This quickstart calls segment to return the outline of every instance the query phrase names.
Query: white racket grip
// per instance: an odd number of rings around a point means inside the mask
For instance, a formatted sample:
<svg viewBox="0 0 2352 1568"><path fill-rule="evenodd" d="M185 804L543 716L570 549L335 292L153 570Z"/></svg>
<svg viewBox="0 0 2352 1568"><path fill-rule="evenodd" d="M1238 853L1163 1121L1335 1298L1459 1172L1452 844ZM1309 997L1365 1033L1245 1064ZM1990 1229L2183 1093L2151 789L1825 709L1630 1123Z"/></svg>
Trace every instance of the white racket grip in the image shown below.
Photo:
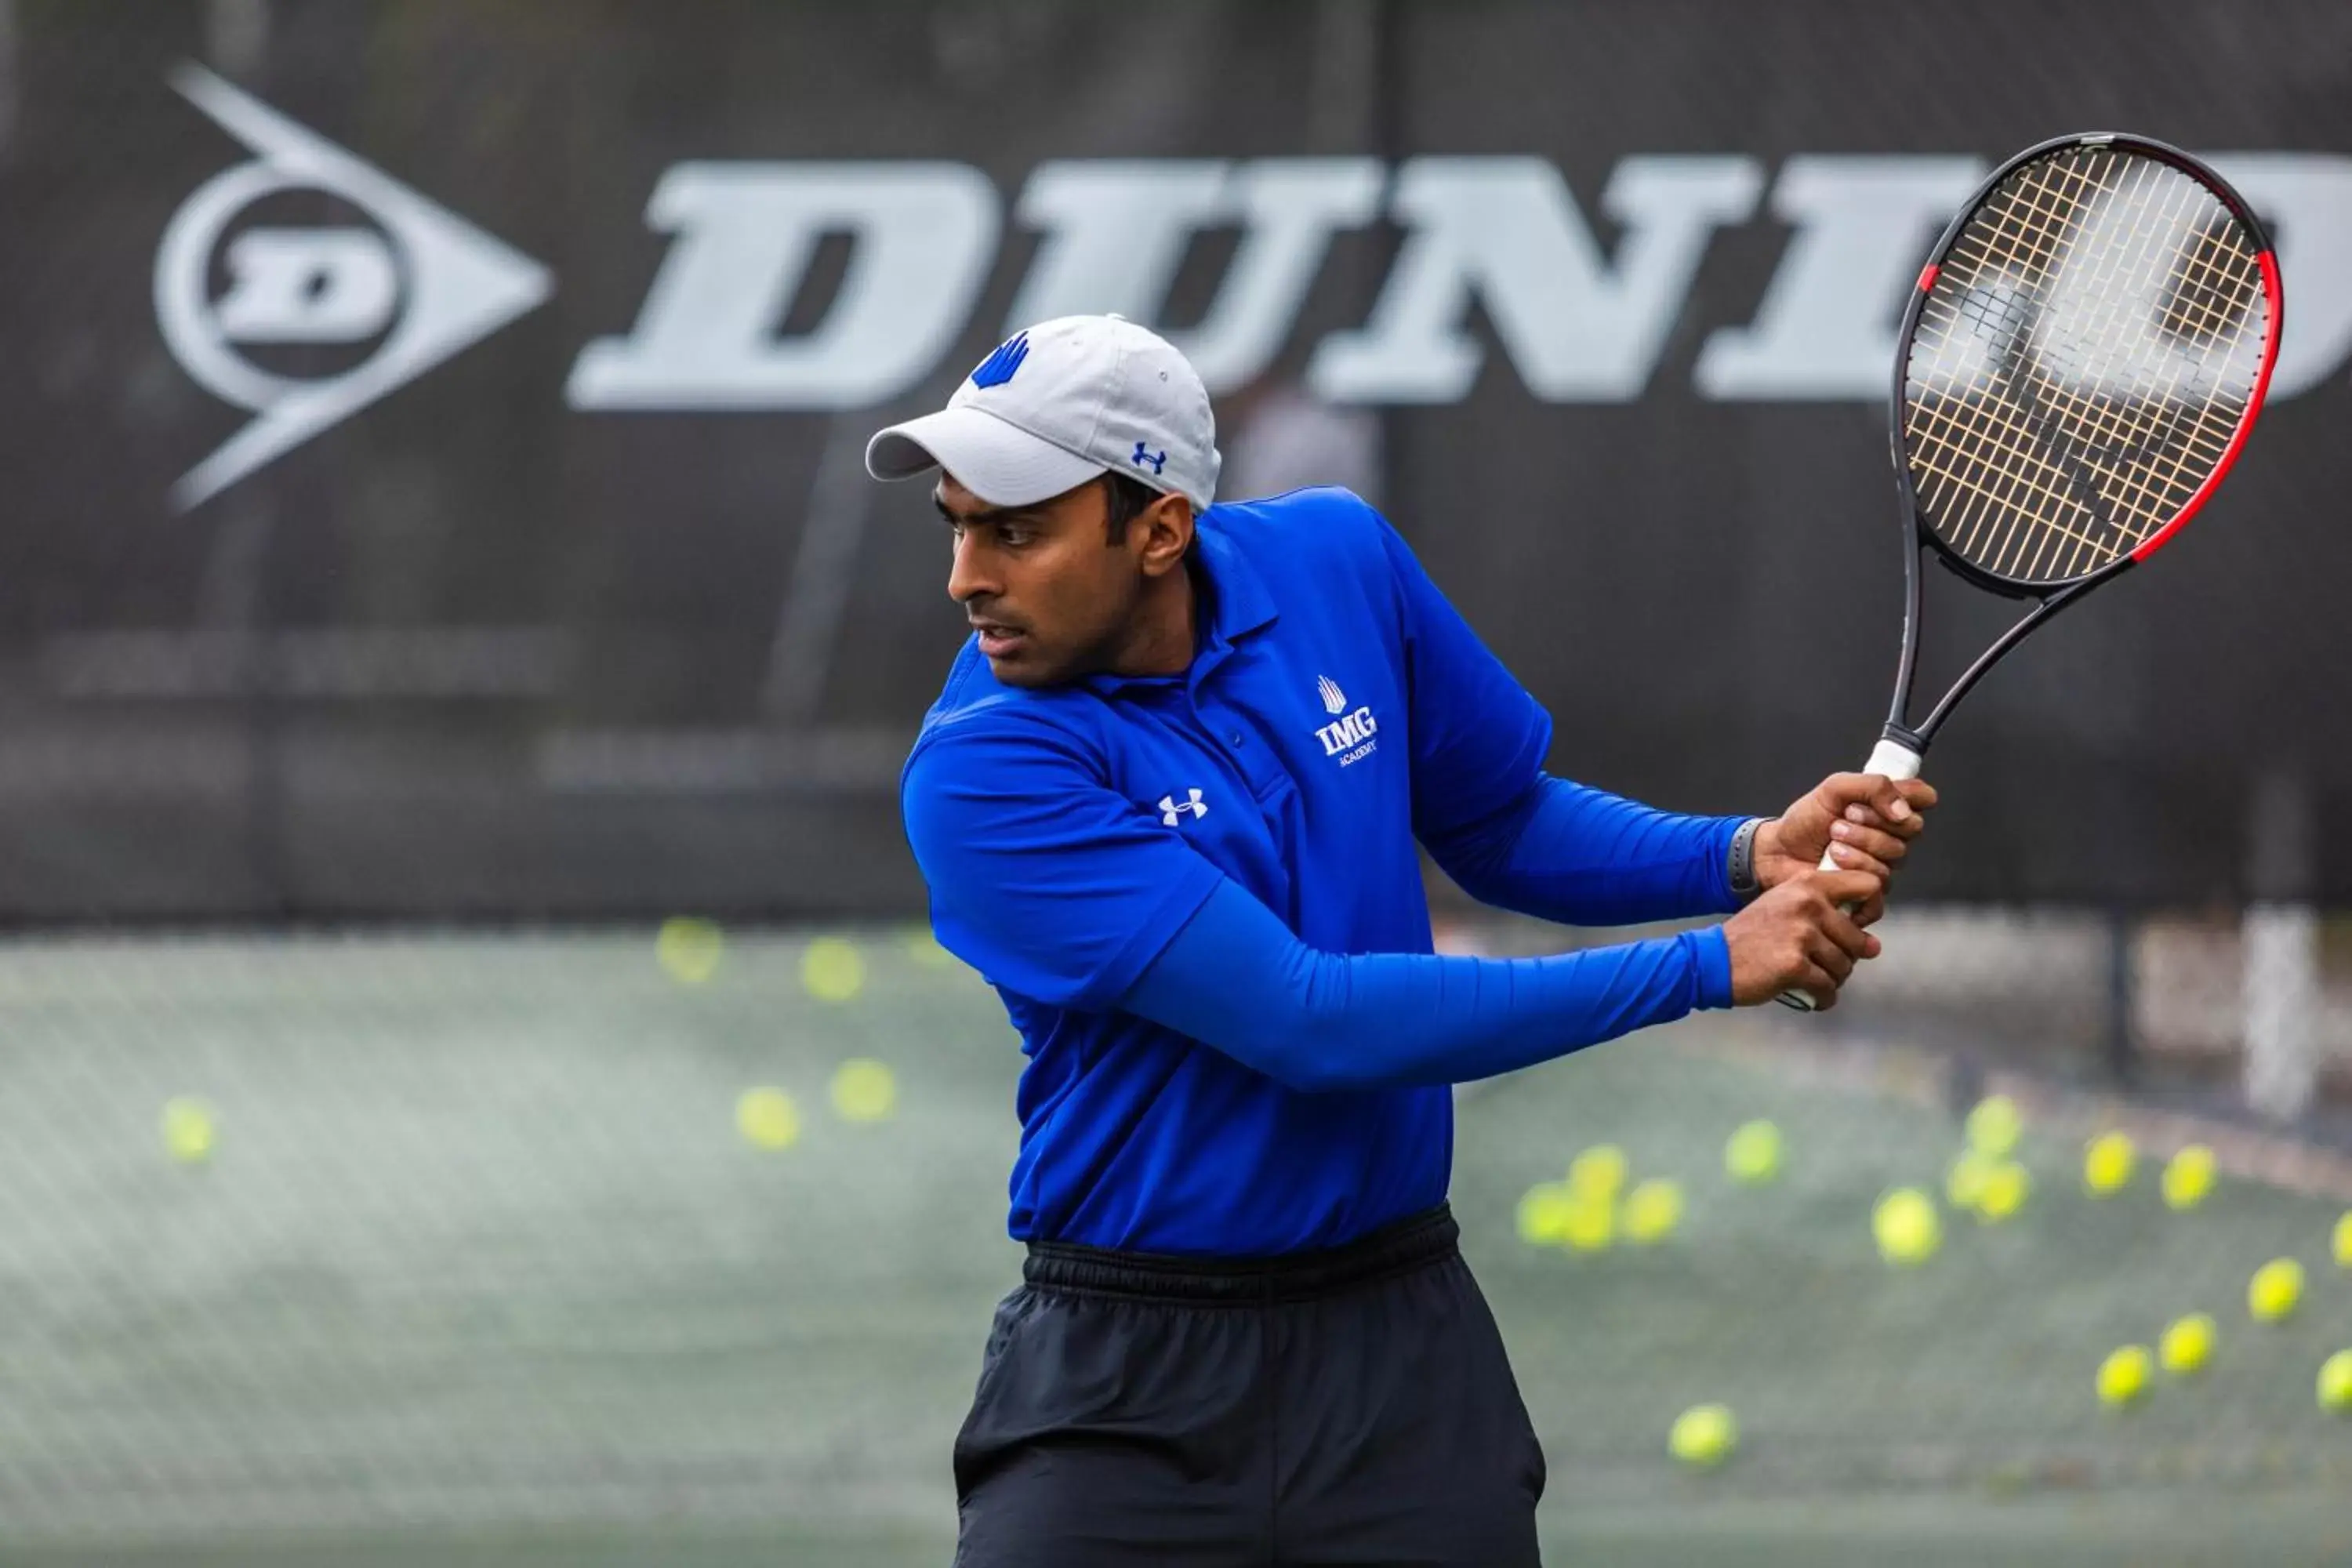
<svg viewBox="0 0 2352 1568"><path fill-rule="evenodd" d="M1895 782L1903 782L1917 777L1922 766L1922 753L1892 738L1881 738L1862 770L1865 773L1885 776ZM1802 1011L1817 1010L1811 995L1801 990L1792 989L1781 994L1777 999L1785 1005ZM1832 853L1826 850L1817 868L1826 871L1840 868Z"/></svg>

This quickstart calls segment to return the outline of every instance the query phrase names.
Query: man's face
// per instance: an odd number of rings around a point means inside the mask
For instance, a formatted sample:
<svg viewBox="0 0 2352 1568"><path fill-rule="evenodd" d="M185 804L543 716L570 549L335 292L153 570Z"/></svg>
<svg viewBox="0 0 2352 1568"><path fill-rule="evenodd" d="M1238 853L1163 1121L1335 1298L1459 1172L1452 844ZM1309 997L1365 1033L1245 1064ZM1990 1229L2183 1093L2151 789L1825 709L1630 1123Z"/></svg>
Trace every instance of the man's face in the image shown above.
<svg viewBox="0 0 2352 1568"><path fill-rule="evenodd" d="M952 535L954 553L948 592L961 605L998 680L1010 686L1038 687L1058 684L1111 667L1143 590L1147 575L1129 541L1109 537L1107 487L1097 479L1033 507L996 509L974 495L950 476L943 476L933 498Z"/></svg>

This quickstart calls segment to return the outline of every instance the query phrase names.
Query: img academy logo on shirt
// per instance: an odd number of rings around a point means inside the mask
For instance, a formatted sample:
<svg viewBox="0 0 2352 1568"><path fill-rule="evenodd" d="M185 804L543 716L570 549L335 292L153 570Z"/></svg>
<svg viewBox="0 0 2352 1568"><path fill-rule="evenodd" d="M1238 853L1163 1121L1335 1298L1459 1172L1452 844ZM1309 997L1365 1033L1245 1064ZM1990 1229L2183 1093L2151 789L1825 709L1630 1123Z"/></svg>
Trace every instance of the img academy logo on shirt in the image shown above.
<svg viewBox="0 0 2352 1568"><path fill-rule="evenodd" d="M1315 732L1327 755L1339 757L1340 766L1348 766L1376 750L1378 724L1369 706L1359 706L1350 712L1344 691L1328 677L1318 677L1318 693L1325 710L1335 718L1333 722L1318 728Z"/></svg>

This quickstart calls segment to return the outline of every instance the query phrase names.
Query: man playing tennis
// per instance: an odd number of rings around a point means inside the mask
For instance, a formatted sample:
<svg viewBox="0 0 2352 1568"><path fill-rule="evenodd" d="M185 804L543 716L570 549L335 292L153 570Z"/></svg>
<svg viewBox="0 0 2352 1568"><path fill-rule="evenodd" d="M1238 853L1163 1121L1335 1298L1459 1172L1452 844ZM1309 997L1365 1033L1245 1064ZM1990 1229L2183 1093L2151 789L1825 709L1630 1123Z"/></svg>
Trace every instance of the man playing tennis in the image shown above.
<svg viewBox="0 0 2352 1568"><path fill-rule="evenodd" d="M1454 1084L1524 1068L1697 1009L1763 1003L1796 986L1827 1007L1857 961L1874 955L1885 883L1935 798L1926 784L1836 774L1774 819L1671 816L1544 773L1551 721L1464 623L1376 511L1337 489L1212 507L1220 460L1202 384L1171 344L1114 316L1041 322L996 349L940 411L877 434L866 464L882 479L941 470L934 498L955 542L949 588L973 626L904 769L901 805L940 940L995 985L1025 1044L1010 1230L1029 1247L1024 1285L1000 1306L954 1458L965 1568L1165 1563L1534 1564L1544 1463L1489 1311L1458 1253L1447 1205ZM1719 926L1559 956L1510 960L1434 956L1416 845L1484 902L1561 922L1601 926L1728 913Z"/></svg>

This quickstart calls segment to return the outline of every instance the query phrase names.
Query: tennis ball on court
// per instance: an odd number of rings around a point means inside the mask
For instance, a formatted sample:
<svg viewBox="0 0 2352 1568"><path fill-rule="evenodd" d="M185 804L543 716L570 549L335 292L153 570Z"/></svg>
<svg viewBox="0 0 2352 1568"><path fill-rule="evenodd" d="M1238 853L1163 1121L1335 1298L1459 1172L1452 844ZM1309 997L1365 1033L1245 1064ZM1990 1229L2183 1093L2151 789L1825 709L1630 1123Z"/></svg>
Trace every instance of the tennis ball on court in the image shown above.
<svg viewBox="0 0 2352 1568"><path fill-rule="evenodd" d="M2293 1314L2298 1305L2305 1283L2305 1272L2300 1262L2291 1258L2278 1258L2268 1262L2256 1270L2249 1282L2248 1296L2249 1310L2255 1319L2267 1322L2280 1321Z"/></svg>
<svg viewBox="0 0 2352 1568"><path fill-rule="evenodd" d="M202 1100L186 1097L176 1097L167 1100L162 1110L160 1123L162 1137L168 1156L182 1164L202 1163L209 1158L215 1144L216 1131L213 1110Z"/></svg>
<svg viewBox="0 0 2352 1568"><path fill-rule="evenodd" d="M864 963L856 947L841 938L821 937L811 942L803 959L803 981L809 994L822 1001L839 1005L854 999L861 991L865 982Z"/></svg>
<svg viewBox="0 0 2352 1568"><path fill-rule="evenodd" d="M2160 1183L2163 1199L2169 1208L2184 1212L2199 1205L2213 1188L2216 1170L2215 1153L2208 1145L2193 1144L2181 1148L2166 1165Z"/></svg>
<svg viewBox="0 0 2352 1568"><path fill-rule="evenodd" d="M1873 1213L1873 1230L1879 1250L1889 1264L1914 1265L1927 1260L1940 1246L1940 1220L1932 1200L1922 1191L1907 1187L1892 1190L1880 1199Z"/></svg>
<svg viewBox="0 0 2352 1568"><path fill-rule="evenodd" d="M1578 1201L1565 1183L1541 1183L1528 1188L1517 1204L1516 1217L1517 1235L1530 1246L1549 1246L1565 1244L1569 1226Z"/></svg>
<svg viewBox="0 0 2352 1568"><path fill-rule="evenodd" d="M2000 1161L1993 1163L1985 1175L1983 1188L1976 1207L1979 1223L1995 1223L2011 1216L2021 1210L2031 1192L2031 1178L2025 1167L2012 1161Z"/></svg>
<svg viewBox="0 0 2352 1568"><path fill-rule="evenodd" d="M829 1096L835 1113L846 1121L867 1123L887 1120L895 1110L896 1090L894 1076L887 1065L867 1058L850 1058L838 1066L830 1082Z"/></svg>
<svg viewBox="0 0 2352 1568"><path fill-rule="evenodd" d="M1570 1188L1580 1194L1595 1195L1613 1199L1622 1187L1628 1169L1627 1156L1622 1147L1612 1144L1600 1144L1586 1149L1574 1157L1569 1168L1568 1182Z"/></svg>
<svg viewBox="0 0 2352 1568"><path fill-rule="evenodd" d="M708 982L718 970L723 953L724 937L721 929L712 921L691 917L676 917L664 921L657 932L656 945L657 963L671 979L680 984L694 985Z"/></svg>
<svg viewBox="0 0 2352 1568"><path fill-rule="evenodd" d="M1780 1172L1783 1155L1782 1133L1771 1121L1759 1120L1741 1124L1730 1136L1726 1145L1725 1163L1727 1173L1737 1182L1749 1185L1760 1185L1773 1181Z"/></svg>
<svg viewBox="0 0 2352 1568"><path fill-rule="evenodd" d="M797 1140L800 1131L798 1111L792 1099L778 1088L762 1086L745 1090L737 1102L736 1118L739 1130L746 1140L761 1149L776 1151L791 1147Z"/></svg>
<svg viewBox="0 0 2352 1568"><path fill-rule="evenodd" d="M2336 1224L2332 1237L2332 1254L2335 1261L2341 1268L2352 1269L2352 1211L2347 1211Z"/></svg>
<svg viewBox="0 0 2352 1568"><path fill-rule="evenodd" d="M1561 1240L1569 1249L1580 1252L1595 1252L1607 1249L1613 1243L1615 1226L1614 1204L1611 1195L1570 1192L1570 1205L1562 1226Z"/></svg>
<svg viewBox="0 0 2352 1568"><path fill-rule="evenodd" d="M2145 1394L2149 1381L2152 1359L2147 1347L2134 1344L2122 1347L2113 1352L2102 1363L2096 1374L2095 1388L2100 1402L2110 1406L2120 1407L2133 1403Z"/></svg>
<svg viewBox="0 0 2352 1568"><path fill-rule="evenodd" d="M1948 1169L1945 1189L1948 1201L1956 1211L1975 1212L1982 1202L1990 1173L2000 1162L1971 1150L1958 1156Z"/></svg>
<svg viewBox="0 0 2352 1568"><path fill-rule="evenodd" d="M2091 1140L2085 1147L2084 1175L2085 1187L2093 1195L2111 1195L2130 1183L2136 1163L2136 1149L2131 1138L2120 1131L2108 1131Z"/></svg>
<svg viewBox="0 0 2352 1568"><path fill-rule="evenodd" d="M1672 1456L1689 1467L1704 1468L1718 1465L1735 1450L1738 1443L1738 1426L1732 1412L1721 1404L1703 1404L1685 1411L1675 1421L1669 1433L1669 1448Z"/></svg>
<svg viewBox="0 0 2352 1568"><path fill-rule="evenodd" d="M2013 1152L2022 1132L2022 1116L2013 1100L2003 1094L1986 1098L1972 1109L1966 1120L1965 1130L1969 1144L1979 1152L1997 1160Z"/></svg>
<svg viewBox="0 0 2352 1568"><path fill-rule="evenodd" d="M2317 1378L2317 1400L2323 1409L2336 1413L2352 1412L2352 1348L2333 1353L2323 1363Z"/></svg>
<svg viewBox="0 0 2352 1568"><path fill-rule="evenodd" d="M2182 1317L2168 1326L2160 1339L2157 1353L2165 1371L2179 1376L2200 1372L2210 1362L2218 1332L2214 1319L2202 1312Z"/></svg>
<svg viewBox="0 0 2352 1568"><path fill-rule="evenodd" d="M1654 1178L1639 1183L1624 1196L1622 1224L1627 1241L1643 1246L1662 1239L1672 1233L1679 1222L1684 1207L1683 1194L1678 1184L1669 1179Z"/></svg>

